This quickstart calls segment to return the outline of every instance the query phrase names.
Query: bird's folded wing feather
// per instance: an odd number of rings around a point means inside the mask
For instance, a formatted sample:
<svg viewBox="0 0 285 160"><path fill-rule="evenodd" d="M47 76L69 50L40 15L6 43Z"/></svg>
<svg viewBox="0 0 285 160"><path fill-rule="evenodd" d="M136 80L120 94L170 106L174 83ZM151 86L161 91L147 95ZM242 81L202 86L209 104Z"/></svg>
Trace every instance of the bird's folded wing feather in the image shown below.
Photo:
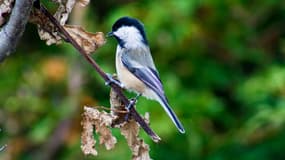
<svg viewBox="0 0 285 160"><path fill-rule="evenodd" d="M164 93L162 84L157 71L153 68L144 64L142 64L141 59L137 59L134 57L130 57L129 54L122 54L121 60L122 60L123 65L139 79L147 86L153 90L154 91L160 96L163 96L164 98ZM152 62L152 59L151 60Z"/></svg>

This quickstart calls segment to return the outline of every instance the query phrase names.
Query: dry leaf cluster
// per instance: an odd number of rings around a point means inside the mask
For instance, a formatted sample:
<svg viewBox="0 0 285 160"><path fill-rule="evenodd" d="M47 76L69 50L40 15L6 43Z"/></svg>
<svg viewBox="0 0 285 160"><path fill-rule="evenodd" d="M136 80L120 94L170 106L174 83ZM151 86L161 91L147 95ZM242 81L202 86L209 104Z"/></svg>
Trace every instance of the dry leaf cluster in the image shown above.
<svg viewBox="0 0 285 160"><path fill-rule="evenodd" d="M129 147L132 152L132 160L150 160L149 150L149 146L142 140L144 139L139 138L139 124L134 120L130 116L128 121L125 120L126 112L123 104L118 98L117 94L111 89L110 97L111 109L111 113L107 113L104 111L100 111L96 108L101 108L99 107L94 108L85 106L83 116L82 122L83 130L81 136L82 140L81 148L84 154L98 155L98 153L95 147L96 141L93 135L94 127L96 133L99 137L100 144L104 144L107 150L114 148L117 141L115 137L112 134L110 128L119 128L121 133L127 141ZM147 122L150 115L146 114L145 118Z"/></svg>
<svg viewBox="0 0 285 160"><path fill-rule="evenodd" d="M124 124L120 129L122 135L126 138L128 145L130 148L132 152L132 159L135 160L148 160L150 159L149 152L149 146L142 140L144 139L139 138L138 133L139 135L139 126L137 122L133 120L128 121L130 122L124 123Z"/></svg>
<svg viewBox="0 0 285 160"><path fill-rule="evenodd" d="M6 16L11 12L14 0L0 0L0 26L1 26L5 23L6 19Z"/></svg>
<svg viewBox="0 0 285 160"><path fill-rule="evenodd" d="M39 35L42 40L45 40L47 45L56 44L62 43L61 42L61 36L54 25L48 20L48 18L39 11L38 10L34 10L31 15L31 22L32 22L36 23L38 27L38 31ZM56 12L55 12L54 16L60 24L61 25L65 25L66 22L69 16L69 15L73 8L76 3L76 0L53 0L53 2L57 3L59 7L58 7Z"/></svg>
<svg viewBox="0 0 285 160"><path fill-rule="evenodd" d="M89 0L53 0L54 2L58 4L58 8L54 15L54 16L61 26L62 25L65 29L70 35L85 51L85 52L89 54L95 51L98 47L102 46L105 42L104 34L102 32L94 33L90 33L84 30L82 27L78 26L66 25L66 22L75 4L78 4L82 6L86 6L89 2ZM47 45L55 44L59 44L64 40L68 41L67 38L62 35L54 25L43 13L36 9L35 8L32 12L30 19L31 22L37 24L38 28L38 32L41 40L45 40Z"/></svg>
<svg viewBox="0 0 285 160"><path fill-rule="evenodd" d="M95 129L96 134L98 134L99 138L99 142L101 145L104 144L106 149L109 150L115 147L116 142L117 144L117 139L112 135L111 128L113 122L117 117L111 114L104 111L100 111L96 108L84 106L84 110L83 117L81 124L83 128L81 136L81 148L84 154L88 155L89 154L96 156L99 154L95 147L96 142L95 138L93 134ZM126 138L128 145L132 152L132 160L150 160L149 151L149 146L142 140L144 139L139 138L139 124L134 120L132 119L115 127L120 128L121 134Z"/></svg>
<svg viewBox="0 0 285 160"><path fill-rule="evenodd" d="M93 137L94 126L95 128L95 132L99 134L99 138L100 144L104 144L107 150L113 149L116 142L117 142L116 138L112 136L110 129L107 127L111 125L113 119L111 115L105 112L100 112L99 110L89 107L84 106L84 110L82 124L83 128L82 135L81 133L82 143L81 148L84 154L90 154L96 156L98 153L96 149L95 150L96 141Z"/></svg>

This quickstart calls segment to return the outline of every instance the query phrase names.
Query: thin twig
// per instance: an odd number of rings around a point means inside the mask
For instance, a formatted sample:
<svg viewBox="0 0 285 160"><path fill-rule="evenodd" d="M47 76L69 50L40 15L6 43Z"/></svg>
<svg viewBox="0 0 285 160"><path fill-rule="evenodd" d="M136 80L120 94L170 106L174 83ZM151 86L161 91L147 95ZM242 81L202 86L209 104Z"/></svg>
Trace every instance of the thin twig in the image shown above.
<svg viewBox="0 0 285 160"><path fill-rule="evenodd" d="M70 35L64 28L64 27L60 25L58 21L54 18L52 14L50 14L46 8L42 5L41 5L39 0L36 0L34 4L35 8L39 9L43 14L49 18L49 19L57 28L68 40L68 42L72 44L79 52L95 69L99 74L106 82L109 81L109 77L107 75L92 58L91 56L87 54L84 50ZM156 142L160 141L160 137L155 133L138 113L133 106L132 108L131 106L130 113L134 118L140 125L144 130L152 139L152 140ZM123 93L121 89L121 87L114 83L111 83L110 85L118 95L126 107L130 102Z"/></svg>

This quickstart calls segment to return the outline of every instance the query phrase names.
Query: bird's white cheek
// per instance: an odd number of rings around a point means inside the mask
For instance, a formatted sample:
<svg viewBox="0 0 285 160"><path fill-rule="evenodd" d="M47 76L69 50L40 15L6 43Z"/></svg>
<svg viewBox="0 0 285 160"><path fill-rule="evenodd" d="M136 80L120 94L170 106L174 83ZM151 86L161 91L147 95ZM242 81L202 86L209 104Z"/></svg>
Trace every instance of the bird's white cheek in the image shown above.
<svg viewBox="0 0 285 160"><path fill-rule="evenodd" d="M124 42L125 48L132 49L137 48L141 46L143 46L142 45L143 38L140 33L135 27L129 26L126 26L122 27L115 32L113 33L120 39Z"/></svg>

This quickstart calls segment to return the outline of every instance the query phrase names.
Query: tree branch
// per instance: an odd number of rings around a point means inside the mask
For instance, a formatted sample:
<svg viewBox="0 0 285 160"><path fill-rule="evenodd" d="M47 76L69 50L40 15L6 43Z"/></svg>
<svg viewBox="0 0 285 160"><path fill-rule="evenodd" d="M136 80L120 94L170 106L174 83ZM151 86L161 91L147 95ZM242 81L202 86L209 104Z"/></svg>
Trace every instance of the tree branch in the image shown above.
<svg viewBox="0 0 285 160"><path fill-rule="evenodd" d="M9 54L15 50L18 41L22 35L24 30L25 30L25 26L28 20L33 3L34 0L16 0L15 5L10 16L9 20L5 26L4 24L4 26L0 32L0 62L2 62Z"/></svg>

